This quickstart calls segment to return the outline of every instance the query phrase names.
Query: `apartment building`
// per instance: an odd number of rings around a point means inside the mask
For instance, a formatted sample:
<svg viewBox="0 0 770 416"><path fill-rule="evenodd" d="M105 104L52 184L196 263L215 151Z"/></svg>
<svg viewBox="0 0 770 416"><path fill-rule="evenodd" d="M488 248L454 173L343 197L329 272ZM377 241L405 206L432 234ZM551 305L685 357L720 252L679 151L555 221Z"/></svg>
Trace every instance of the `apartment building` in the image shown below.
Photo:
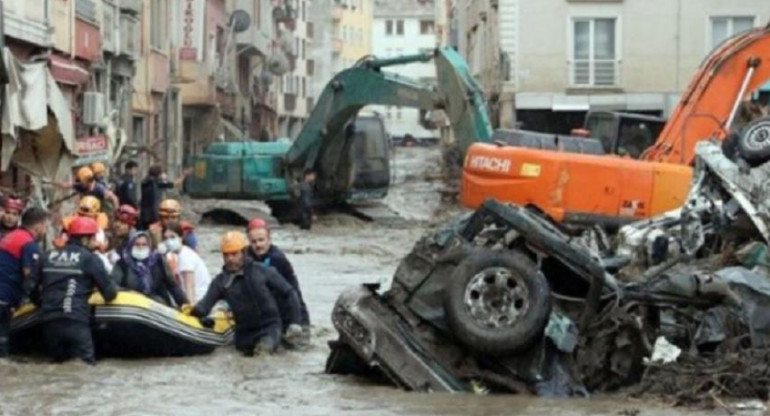
<svg viewBox="0 0 770 416"><path fill-rule="evenodd" d="M564 132L581 123L586 111L602 109L640 112L665 116L669 114L702 60L714 46L735 33L767 23L770 18L770 9L764 0L450 0L436 10L450 15L441 17L448 25L442 29L446 42L457 47L468 60L474 74L483 86L488 96L495 123L506 127L521 126L540 130Z"/></svg>
<svg viewBox="0 0 770 416"><path fill-rule="evenodd" d="M423 53L432 53L436 46L434 2L423 0L374 0L374 22L372 27L373 53L380 58L385 58ZM435 138L438 133L434 130L427 130L420 125L420 109L391 106L377 106L376 111L383 115L388 132L394 137ZM430 62L391 67L386 70L423 82L427 86L434 85L436 76L435 64Z"/></svg>

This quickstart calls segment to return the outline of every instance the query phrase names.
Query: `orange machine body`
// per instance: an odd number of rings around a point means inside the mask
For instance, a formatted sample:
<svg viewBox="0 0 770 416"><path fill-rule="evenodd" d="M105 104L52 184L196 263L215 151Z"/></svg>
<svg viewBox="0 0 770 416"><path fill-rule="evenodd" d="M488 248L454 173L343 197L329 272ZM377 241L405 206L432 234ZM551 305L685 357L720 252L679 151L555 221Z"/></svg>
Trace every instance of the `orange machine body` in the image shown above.
<svg viewBox="0 0 770 416"><path fill-rule="evenodd" d="M492 198L521 205L531 205L545 212L556 221L604 220L619 221L651 217L682 205L688 190L696 143L701 140L723 140L734 116L737 101L742 100L770 79L770 24L729 39L713 51L700 67L655 143L637 160L610 155L591 155L504 145L474 144L467 151L463 173L461 201L466 207L477 208L485 199Z"/></svg>
<svg viewBox="0 0 770 416"><path fill-rule="evenodd" d="M539 208L555 220L576 223L613 223L649 217L679 207L688 189L692 174L689 166L635 160L613 156L585 155L515 147L511 146L502 147L486 144L474 144L466 157L462 185L462 201L468 207L478 207L488 198Z"/></svg>

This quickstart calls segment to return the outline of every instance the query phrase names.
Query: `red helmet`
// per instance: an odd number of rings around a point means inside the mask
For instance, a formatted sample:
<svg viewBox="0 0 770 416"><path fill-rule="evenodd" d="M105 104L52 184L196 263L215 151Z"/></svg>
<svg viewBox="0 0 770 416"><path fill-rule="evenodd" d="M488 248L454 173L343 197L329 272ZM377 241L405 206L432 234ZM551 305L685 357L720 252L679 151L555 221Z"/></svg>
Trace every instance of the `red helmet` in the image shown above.
<svg viewBox="0 0 770 416"><path fill-rule="evenodd" d="M24 210L24 204L22 200L18 198L10 197L6 197L3 201L3 208L6 210L14 210L20 212Z"/></svg>
<svg viewBox="0 0 770 416"><path fill-rule="evenodd" d="M132 206L124 204L119 207L114 216L116 220L133 226L137 224L139 217L139 211Z"/></svg>
<svg viewBox="0 0 770 416"><path fill-rule="evenodd" d="M98 227L97 222L93 219L88 217L76 216L70 223L67 229L67 234L71 236L86 236L95 235L98 231Z"/></svg>
<svg viewBox="0 0 770 416"><path fill-rule="evenodd" d="M249 221L247 228L248 232L254 229L258 229L263 228L267 230L268 226L267 222L263 219L259 218L256 218Z"/></svg>

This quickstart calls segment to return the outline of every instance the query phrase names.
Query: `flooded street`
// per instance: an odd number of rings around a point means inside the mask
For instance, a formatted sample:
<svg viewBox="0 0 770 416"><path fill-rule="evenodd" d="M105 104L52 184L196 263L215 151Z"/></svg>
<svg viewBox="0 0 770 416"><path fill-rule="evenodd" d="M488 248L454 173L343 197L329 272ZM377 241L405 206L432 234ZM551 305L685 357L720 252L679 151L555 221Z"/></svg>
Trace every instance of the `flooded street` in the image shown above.
<svg viewBox="0 0 770 416"><path fill-rule="evenodd" d="M428 415L508 414L525 415L671 415L703 412L681 412L660 404L629 400L621 396L591 399L549 400L510 396L438 395L410 393L360 378L324 375L323 370L328 351L326 343L336 337L330 321L331 310L339 293L348 286L375 281L387 282L401 258L430 224L435 210L441 208L438 183L425 183L424 175L437 176L438 149L400 149L396 159L398 184L385 203L407 219L402 221L368 223L340 214L326 215L310 233L301 232L294 226L283 227L274 233L275 243L287 252L297 271L314 325L312 347L306 352L285 351L269 357L244 358L228 347L207 356L180 359L104 360L92 368L76 363L55 365L24 359L0 363L0 415L42 414L71 415L210 414L249 415L285 414ZM229 228L216 226L200 228L202 251L212 272L217 272L223 263L217 251L220 233Z"/></svg>

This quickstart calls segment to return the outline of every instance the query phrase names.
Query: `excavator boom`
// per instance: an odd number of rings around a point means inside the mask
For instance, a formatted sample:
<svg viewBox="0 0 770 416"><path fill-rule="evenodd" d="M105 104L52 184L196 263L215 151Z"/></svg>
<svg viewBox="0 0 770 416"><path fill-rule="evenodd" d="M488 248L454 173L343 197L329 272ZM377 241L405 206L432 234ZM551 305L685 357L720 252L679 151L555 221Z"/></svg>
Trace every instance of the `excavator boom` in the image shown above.
<svg viewBox="0 0 770 416"><path fill-rule="evenodd" d="M492 130L482 92L473 79L464 60L451 48L437 49L434 54L421 54L380 60L374 59L362 60L353 67L339 73L326 86L318 99L314 109L286 156L289 177L296 182L303 169L314 169L318 175L317 190L326 195L342 195L349 185L350 149L354 136L348 127L362 108L369 105L381 105L407 107L429 110L445 110L463 154L470 144L476 142L489 142ZM392 66L432 61L436 64L440 91L411 79L383 70Z"/></svg>
<svg viewBox="0 0 770 416"><path fill-rule="evenodd" d="M723 140L732 127L739 105L747 95L770 80L770 25L740 34L727 40L720 45L707 57L683 94L680 101L655 144L642 156L645 160L689 165L693 163L695 146L698 141L715 138Z"/></svg>

